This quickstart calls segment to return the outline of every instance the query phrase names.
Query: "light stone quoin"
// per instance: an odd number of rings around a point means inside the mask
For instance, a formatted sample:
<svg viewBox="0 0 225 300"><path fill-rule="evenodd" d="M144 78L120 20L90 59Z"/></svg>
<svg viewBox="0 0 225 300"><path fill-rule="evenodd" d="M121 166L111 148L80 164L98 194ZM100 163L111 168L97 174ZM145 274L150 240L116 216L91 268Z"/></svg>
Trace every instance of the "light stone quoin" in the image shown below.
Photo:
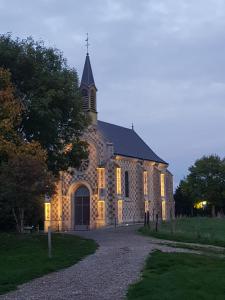
<svg viewBox="0 0 225 300"><path fill-rule="evenodd" d="M50 225L53 230L62 231L66 231L80 229L92 229L102 227L109 225L143 222L145 213L149 212L149 216L151 220L155 220L156 216L166 221L174 217L173 180L173 176L168 170L168 164L154 153L143 141L133 129L126 128L98 120L97 113L97 91L91 66L89 54L87 52L80 87L82 97L84 113L90 117L91 124L84 133L82 139L88 143L89 156L88 160L84 161L79 169L71 170L74 172L61 172L59 181L57 185L56 192L50 201L50 203L45 205L45 231Z"/></svg>

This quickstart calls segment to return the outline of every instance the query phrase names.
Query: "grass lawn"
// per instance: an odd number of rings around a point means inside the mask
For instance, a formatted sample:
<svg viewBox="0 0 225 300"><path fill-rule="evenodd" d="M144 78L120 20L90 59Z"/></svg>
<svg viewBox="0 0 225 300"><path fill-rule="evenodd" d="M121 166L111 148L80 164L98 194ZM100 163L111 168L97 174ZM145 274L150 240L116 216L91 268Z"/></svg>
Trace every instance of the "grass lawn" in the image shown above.
<svg viewBox="0 0 225 300"><path fill-rule="evenodd" d="M174 300L178 299L189 300L189 299L196 300L211 300L213 299L220 300L225 300L225 260L220 258L214 258L202 255L182 253L163 253L159 251L156 251L148 258L141 281L135 284L130 286L127 296L127 300L145 300L149 299L154 300Z"/></svg>
<svg viewBox="0 0 225 300"><path fill-rule="evenodd" d="M47 273L67 267L77 262L85 256L94 252L98 245L93 241L70 235L62 234L53 234L52 239L52 259L48 259L47 242L47 235L29 234L22 235L14 234L0 233L0 294L4 293L12 289L16 289L17 285L21 284L34 278L39 277Z"/></svg>
<svg viewBox="0 0 225 300"><path fill-rule="evenodd" d="M159 231L155 232L154 228L154 224L151 224L150 229L146 227L141 228L140 230L143 234L153 236L162 239L172 240L182 242L190 242L197 243L208 244L225 247L225 218L221 219L217 218L196 217L192 218L184 218L175 220L175 229L174 233L171 233L171 222L163 222L159 227Z"/></svg>

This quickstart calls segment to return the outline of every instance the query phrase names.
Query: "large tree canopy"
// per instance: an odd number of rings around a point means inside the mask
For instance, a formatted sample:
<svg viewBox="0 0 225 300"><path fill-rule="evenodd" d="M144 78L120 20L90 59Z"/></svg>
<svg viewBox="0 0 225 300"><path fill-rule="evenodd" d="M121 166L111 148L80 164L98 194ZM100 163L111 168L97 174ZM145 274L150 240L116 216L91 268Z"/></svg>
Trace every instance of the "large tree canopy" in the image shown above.
<svg viewBox="0 0 225 300"><path fill-rule="evenodd" d="M23 109L19 100L14 97L14 90L10 80L10 72L0 68L0 183L0 227L5 224L6 217L13 216L17 227L17 231L23 231L24 222L29 216L30 212L34 211L34 209L43 205L43 199L45 195L52 195L54 188L54 180L51 173L48 170L46 162L47 157L46 152L37 141L29 141L24 138L23 132L19 131Z"/></svg>
<svg viewBox="0 0 225 300"><path fill-rule="evenodd" d="M61 52L56 49L50 48L46 48L42 42L35 42L31 37L24 40L17 39L13 40L10 34L0 36L0 67L10 70L12 77L12 82L16 89L16 94L21 100L24 107L21 125L19 130L23 133L25 139L29 141L33 140L38 141L48 154L47 158L48 168L56 174L61 170L65 170L69 167L77 167L82 159L87 156L86 145L79 139L87 123L82 110L81 100L79 91L78 78L75 70L69 68ZM70 151L64 151L68 144L71 144Z"/></svg>
<svg viewBox="0 0 225 300"><path fill-rule="evenodd" d="M195 164L189 168L189 173L187 177L183 180L181 182L175 194L176 206L180 208L185 205L189 208L200 201L206 201L211 208L213 217L215 214L215 209L219 210L225 208L225 160L216 155L211 155L209 156L205 156L200 159L196 160Z"/></svg>

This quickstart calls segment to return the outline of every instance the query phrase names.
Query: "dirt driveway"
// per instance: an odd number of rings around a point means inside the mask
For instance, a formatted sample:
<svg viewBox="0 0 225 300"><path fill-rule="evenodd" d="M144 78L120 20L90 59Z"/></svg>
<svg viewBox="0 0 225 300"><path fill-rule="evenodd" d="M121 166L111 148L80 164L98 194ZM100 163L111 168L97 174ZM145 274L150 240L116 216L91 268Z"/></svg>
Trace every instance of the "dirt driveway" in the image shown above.
<svg viewBox="0 0 225 300"><path fill-rule="evenodd" d="M124 299L129 284L133 283L140 278L140 273L146 258L150 252L156 249L169 252L182 251L181 249L169 248L171 247L156 244L150 238L142 236L137 233L138 226L133 226L119 227L116 229L112 228L83 232L74 233L87 238L95 239L100 247L94 254L87 257L78 263L66 269L46 275L42 277L20 286L17 291L11 292L5 295L0 296L0 299L16 299L20 300L45 299L51 300L62 299L91 300L97 300L106 299L115 300Z"/></svg>

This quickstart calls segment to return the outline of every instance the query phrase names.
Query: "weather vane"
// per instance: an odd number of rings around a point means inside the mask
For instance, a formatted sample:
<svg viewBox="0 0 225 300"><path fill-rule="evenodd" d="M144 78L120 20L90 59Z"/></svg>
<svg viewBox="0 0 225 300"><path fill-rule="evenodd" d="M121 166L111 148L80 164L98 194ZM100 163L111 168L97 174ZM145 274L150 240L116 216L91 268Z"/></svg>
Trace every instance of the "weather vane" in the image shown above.
<svg viewBox="0 0 225 300"><path fill-rule="evenodd" d="M88 55L88 51L90 44L89 45L89 40L88 33L86 33L87 37L85 41L86 43L87 53Z"/></svg>

